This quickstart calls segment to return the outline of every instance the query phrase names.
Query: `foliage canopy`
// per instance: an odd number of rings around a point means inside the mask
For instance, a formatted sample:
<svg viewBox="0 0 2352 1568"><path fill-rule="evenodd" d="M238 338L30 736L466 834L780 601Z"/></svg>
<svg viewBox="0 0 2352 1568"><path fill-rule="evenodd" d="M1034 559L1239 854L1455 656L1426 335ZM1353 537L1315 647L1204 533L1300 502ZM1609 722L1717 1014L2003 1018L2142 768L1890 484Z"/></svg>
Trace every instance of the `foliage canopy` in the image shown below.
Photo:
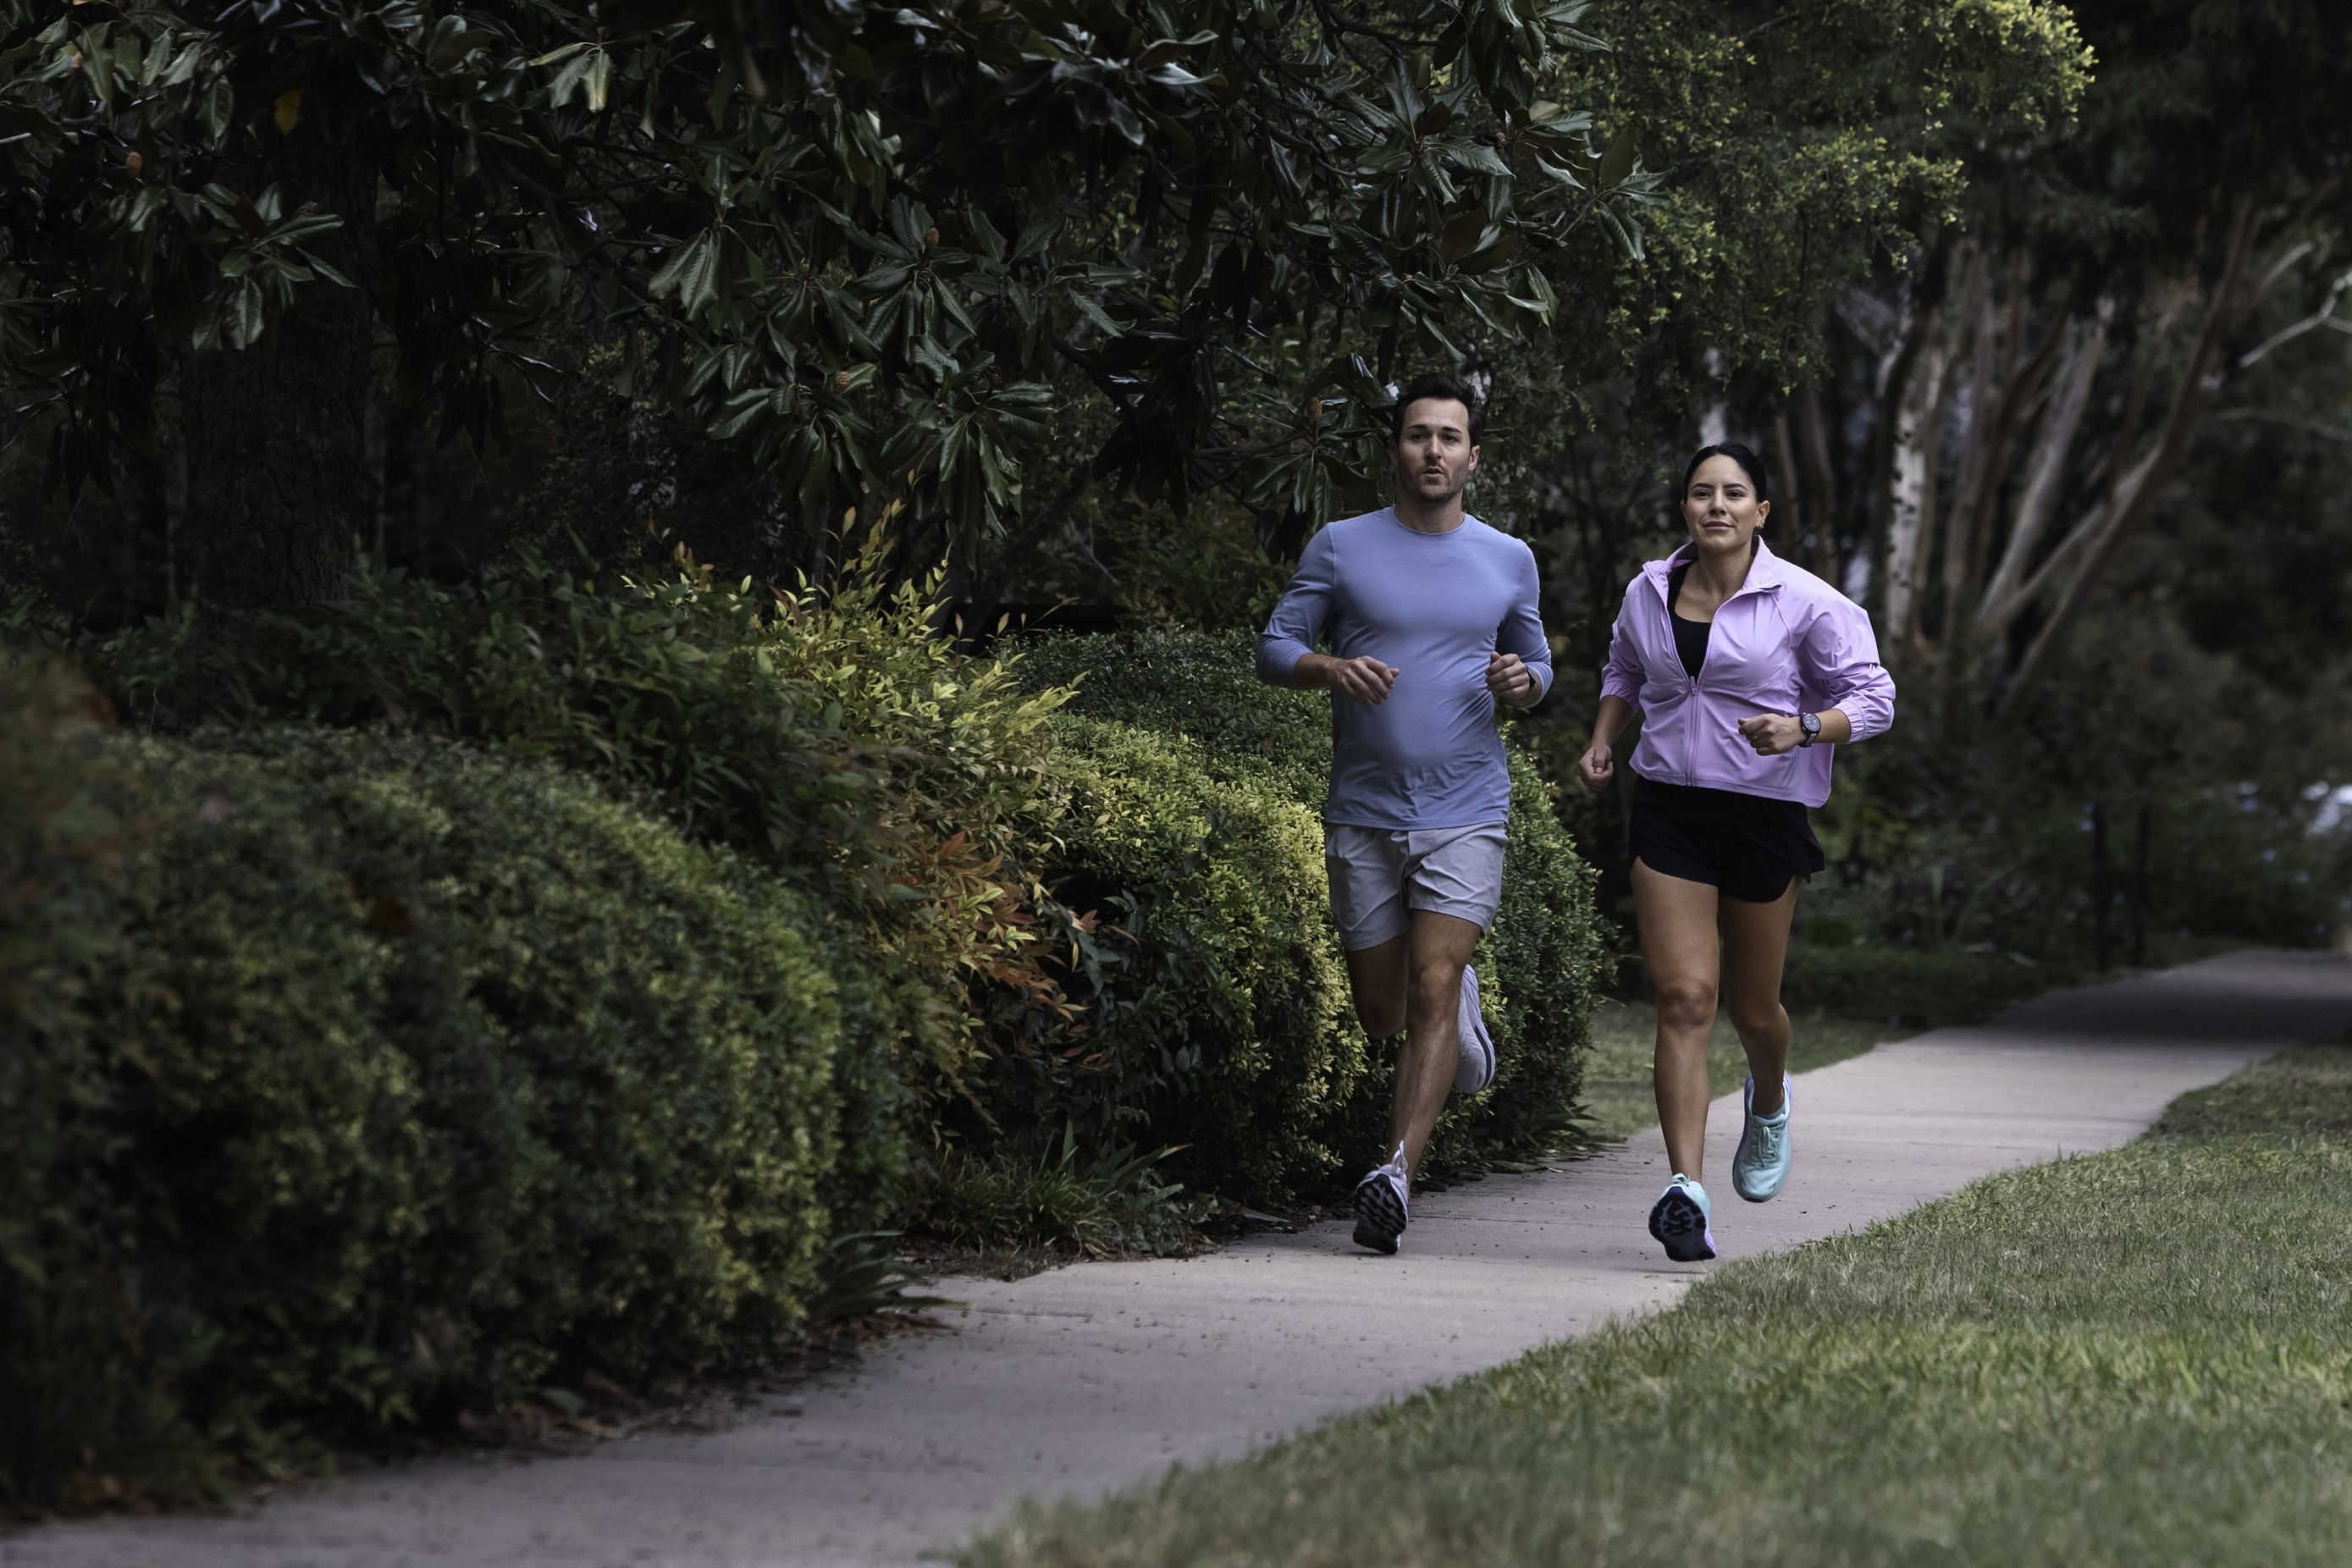
<svg viewBox="0 0 2352 1568"><path fill-rule="evenodd" d="M955 542L1037 506L1034 453L1178 500L1206 481L1318 515L1344 470L1324 433L1399 355L1448 353L1466 330L1513 333L1549 320L1571 270L1641 247L1625 208L1649 191L1628 137L1601 145L1586 113L1539 96L1559 58L1602 45L1575 26L1587 5L1237 0L1181 9L1142 0L949 0L778 9L737 49L658 7L239 0L225 8L6 1L0 19L0 357L17 415L47 426L55 477L106 483L118 453L156 440L157 388L179 372L234 384L182 387L193 510L214 547L197 578L228 598L281 604L321 592L320 553L349 532L371 344L390 340L401 397L428 402L446 433L490 438L514 388L546 391L582 335L629 344L627 386L747 443L805 519L901 499ZM1370 347L1298 377L1258 357L1320 319Z"/></svg>

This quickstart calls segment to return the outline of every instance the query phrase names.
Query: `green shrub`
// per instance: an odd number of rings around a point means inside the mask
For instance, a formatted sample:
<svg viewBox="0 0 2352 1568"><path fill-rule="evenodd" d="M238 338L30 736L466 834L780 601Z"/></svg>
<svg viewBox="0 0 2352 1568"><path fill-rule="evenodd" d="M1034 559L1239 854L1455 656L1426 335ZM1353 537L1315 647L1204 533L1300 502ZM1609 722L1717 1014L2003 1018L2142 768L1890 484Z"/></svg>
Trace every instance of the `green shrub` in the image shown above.
<svg viewBox="0 0 2352 1568"><path fill-rule="evenodd" d="M1076 685L1067 711L1189 738L1199 744L1207 765L1217 773L1276 785L1282 795L1321 813L1332 755L1328 695L1269 686L1255 678L1255 637L1244 633L1200 633L1148 628L1110 637L1057 634L1025 639L1019 645L1019 677L1033 689Z"/></svg>
<svg viewBox="0 0 2352 1568"><path fill-rule="evenodd" d="M188 615L108 639L89 650L93 667L124 710L166 731L214 721L249 726L290 721L447 736L562 763L659 806L697 839L733 847L816 889L860 929L892 1026L918 1048L900 1076L932 1098L961 1087L982 1058L989 1026L1021 1028L1025 1012L1066 1005L1040 961L1037 886L1030 875L1056 812L1045 760L1057 693L1024 691L998 662L966 658L932 628L929 584L887 584L878 538L827 593L771 594L721 583L687 558L638 578L570 572L526 556L483 580L451 587L361 563L347 598L212 626ZM880 1127L851 1147L893 1146L903 1135ZM928 1108L900 1094L900 1110L919 1117ZM887 1098L860 1090L851 1102L879 1107Z"/></svg>
<svg viewBox="0 0 2352 1568"><path fill-rule="evenodd" d="M792 671L788 698L869 757L875 785L859 837L831 845L829 863L876 951L915 977L921 1010L910 1027L940 1077L961 1089L988 1059L988 1048L1030 1026L1033 1015L1065 1018L1068 1006L1044 960L1044 890L1035 874L1063 809L1064 792L1051 765L1052 718L1068 693L1027 690L1016 678L1017 661L967 658L932 625L938 580L887 585L876 552L850 563L830 594L789 594L760 628L761 652L776 669Z"/></svg>
<svg viewBox="0 0 2352 1568"><path fill-rule="evenodd" d="M1348 1003L1343 960L1329 919L1319 819L1329 767L1328 698L1258 683L1249 637L1145 631L1113 638L1044 637L1024 648L1022 679L1039 687L1081 680L1065 722L1066 746L1093 773L1066 825L1065 902L1139 921L1132 948L1096 931L1086 978L1098 996L1107 1097L1158 1141L1202 1141L1187 1167L1247 1195L1276 1196L1324 1178L1377 1148L1386 1131L1392 1058L1365 1043ZM1549 811L1548 784L1515 747L1504 903L1476 958L1499 1054L1494 1091L1449 1102L1430 1152L1433 1171L1574 1142L1587 1018L1603 953L1589 872ZM1149 1045L1181 1040L1188 1054L1159 1058Z"/></svg>
<svg viewBox="0 0 2352 1568"><path fill-rule="evenodd" d="M798 700L761 647L767 596L721 584L692 567L614 583L526 557L499 573L453 587L359 561L347 595L289 611L218 621L192 608L82 648L92 674L131 722L163 732L184 732L201 724L302 721L446 736L558 761L649 795L698 837L763 856L814 859L827 827L861 805L871 783L822 726L822 702Z"/></svg>
<svg viewBox="0 0 2352 1568"><path fill-rule="evenodd" d="M1030 1096L1007 1124L1052 1127L1073 1114L1094 1144L1139 1141L1183 1146L1180 1167L1198 1181L1241 1195L1272 1197L1331 1174L1343 1154L1333 1140L1368 1062L1365 1043L1348 1009L1346 975L1328 926L1318 826L1312 814L1275 792L1214 777L1192 742L1078 717L1061 725L1061 763L1072 775L1073 802L1064 830L1066 880L1056 891L1073 910L1098 912L1110 930L1097 930L1073 989L1090 1002L1075 1059L1050 1050L1029 1058L1031 1072L997 1089L992 1105L1022 1089Z"/></svg>
<svg viewBox="0 0 2352 1568"><path fill-rule="evenodd" d="M2106 824L2108 930L2121 957L2131 913L2137 827L2145 808L2150 834L2139 915L2151 937L2318 946L2345 916L2344 889L2352 880L2352 834L2312 832L2324 790L2305 794L2313 778L2328 776L2328 735L2312 731L2310 715L2185 635L2160 594L2147 604L2088 613L2049 679L2011 719L1998 722L1975 702L1924 700L1887 735L1839 755L1835 792L1815 822L1840 875L1815 880L1800 909L1835 916L1889 946L1934 950L1989 943L2063 972L2093 964L2100 911L2091 823L2095 802ZM2225 721L2183 725L2180 713L2223 713Z"/></svg>
<svg viewBox="0 0 2352 1568"><path fill-rule="evenodd" d="M186 1493L204 1489L210 1477L194 1440L152 1377L125 1358L117 1329L130 1322L128 1286L109 1254L103 1218L112 1211L107 1172L121 1133L96 1114L110 1094L108 1069L88 1041L88 1009L122 973L127 919L122 863L138 826L118 815L122 770L100 721L100 700L63 662L0 650L0 1506L70 1499L75 1472L86 1468ZM110 1004L121 1008L162 1000L150 989L124 989Z"/></svg>
<svg viewBox="0 0 2352 1568"><path fill-rule="evenodd" d="M555 770L411 740L258 731L213 743L114 741L102 758L131 777L104 790L119 814L155 823L100 894L119 938L89 962L91 983L51 1014L1 1019L0 1148L45 1151L7 1163L13 1312L54 1324L60 1301L111 1308L50 1362L9 1363L13 1396L49 1400L104 1347L210 1442L252 1456L287 1425L332 1433L505 1405L583 1370L642 1380L761 1354L799 1321L828 1237L870 1226L892 1206L906 1157L889 1110L839 1097L894 1090L886 1040L871 1033L877 1012L856 956L806 895ZM826 1181L845 1140L866 1140L856 1182Z"/></svg>
<svg viewBox="0 0 2352 1568"><path fill-rule="evenodd" d="M2014 1003L2079 978L2072 968L2021 954L1947 947L1934 951L1896 949L1868 942L1838 946L1800 940L1790 944L1782 991L1790 1011L1816 1011L1933 1027L1979 1020Z"/></svg>
<svg viewBox="0 0 2352 1568"><path fill-rule="evenodd" d="M1208 1200L1184 1195L1181 1186L1154 1172L1165 1152L1140 1153L1113 1142L1087 1154L1074 1127L1066 1127L1058 1147L1033 1158L1006 1152L976 1157L955 1156L945 1162L926 1211L926 1228L949 1241L982 1247L1073 1247L1091 1257L1165 1256L1198 1246L1197 1226L1207 1216Z"/></svg>

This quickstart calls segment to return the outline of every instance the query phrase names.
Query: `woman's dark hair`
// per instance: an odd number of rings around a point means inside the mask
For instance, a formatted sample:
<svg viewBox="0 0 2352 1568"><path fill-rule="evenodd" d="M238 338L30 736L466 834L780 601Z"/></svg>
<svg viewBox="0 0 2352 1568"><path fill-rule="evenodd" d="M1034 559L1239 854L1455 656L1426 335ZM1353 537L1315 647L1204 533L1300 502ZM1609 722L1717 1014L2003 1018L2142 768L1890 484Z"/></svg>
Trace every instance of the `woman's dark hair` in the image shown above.
<svg viewBox="0 0 2352 1568"><path fill-rule="evenodd" d="M1744 470L1759 500L1769 500L1769 478L1763 461L1751 447L1740 442L1723 442L1702 447L1691 458L1686 466L1681 489L1677 495L1677 504L1686 497L1692 478L1700 465L1709 458L1720 456L1731 458Z"/></svg>
<svg viewBox="0 0 2352 1568"><path fill-rule="evenodd" d="M1392 445L1401 438L1406 411L1417 401L1433 399L1459 401L1465 407L1468 417L1468 437L1471 447L1479 445L1483 434L1484 408L1475 390L1465 378L1450 373L1435 372L1417 375L1403 386L1390 412L1391 439Z"/></svg>

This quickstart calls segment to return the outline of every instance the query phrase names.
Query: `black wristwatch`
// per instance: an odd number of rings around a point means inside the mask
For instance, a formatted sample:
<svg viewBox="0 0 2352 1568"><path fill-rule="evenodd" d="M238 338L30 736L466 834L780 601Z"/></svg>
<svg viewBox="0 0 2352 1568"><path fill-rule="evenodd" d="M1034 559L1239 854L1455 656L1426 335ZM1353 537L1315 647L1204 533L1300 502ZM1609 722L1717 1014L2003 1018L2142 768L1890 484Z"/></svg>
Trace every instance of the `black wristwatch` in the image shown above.
<svg viewBox="0 0 2352 1568"><path fill-rule="evenodd" d="M1821 729L1821 721L1819 715L1813 712L1801 712L1797 717L1802 732L1799 747L1810 746L1819 735Z"/></svg>

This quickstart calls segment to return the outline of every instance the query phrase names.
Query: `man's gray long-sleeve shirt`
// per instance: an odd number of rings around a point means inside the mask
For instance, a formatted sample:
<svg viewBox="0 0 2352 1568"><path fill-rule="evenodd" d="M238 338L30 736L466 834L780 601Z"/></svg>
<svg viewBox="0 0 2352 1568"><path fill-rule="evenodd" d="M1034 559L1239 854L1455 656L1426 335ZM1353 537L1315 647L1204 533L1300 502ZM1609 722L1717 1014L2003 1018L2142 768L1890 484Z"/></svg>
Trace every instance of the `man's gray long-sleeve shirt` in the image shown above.
<svg viewBox="0 0 2352 1568"><path fill-rule="evenodd" d="M1329 524L1314 536L1261 637L1256 667L1262 679L1295 687L1297 665L1327 632L1337 658L1375 657L1400 671L1384 703L1368 705L1333 695L1334 754L1326 822L1397 830L1466 826L1506 821L1511 786L1486 672L1492 651L1517 654L1548 694L1554 674L1538 609L1538 571L1529 546L1470 517L1447 533L1421 533L1384 510Z"/></svg>

